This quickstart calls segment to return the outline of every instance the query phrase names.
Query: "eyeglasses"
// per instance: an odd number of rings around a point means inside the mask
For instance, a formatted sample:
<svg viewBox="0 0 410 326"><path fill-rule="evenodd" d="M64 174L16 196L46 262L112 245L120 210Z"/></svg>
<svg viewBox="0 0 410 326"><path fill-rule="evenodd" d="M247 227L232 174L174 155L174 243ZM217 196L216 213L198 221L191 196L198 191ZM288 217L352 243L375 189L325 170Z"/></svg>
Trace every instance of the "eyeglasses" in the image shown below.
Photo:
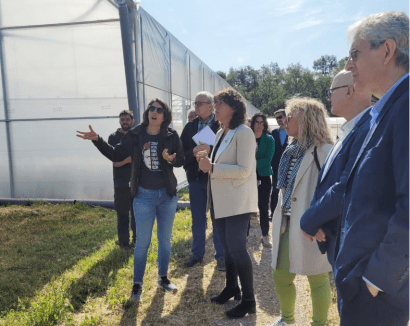
<svg viewBox="0 0 410 326"><path fill-rule="evenodd" d="M196 101L195 103L194 101L194 106L201 106L203 104L210 104L211 102Z"/></svg>
<svg viewBox="0 0 410 326"><path fill-rule="evenodd" d="M359 52L360 52L359 50L355 49L353 50L351 50L349 54L349 60L356 60Z"/></svg>
<svg viewBox="0 0 410 326"><path fill-rule="evenodd" d="M255 121L255 125L263 125L264 121Z"/></svg>
<svg viewBox="0 0 410 326"><path fill-rule="evenodd" d="M275 119L278 120L282 120L283 118L282 114L281 116L275 116Z"/></svg>
<svg viewBox="0 0 410 326"><path fill-rule="evenodd" d="M150 112L154 112L155 110L158 114L162 114L164 113L164 109L161 107L150 106L149 108L148 108Z"/></svg>
<svg viewBox="0 0 410 326"><path fill-rule="evenodd" d="M326 89L326 95L329 99L334 91L335 90L340 88L349 87L349 85L343 85L345 86L341 86L329 89Z"/></svg>

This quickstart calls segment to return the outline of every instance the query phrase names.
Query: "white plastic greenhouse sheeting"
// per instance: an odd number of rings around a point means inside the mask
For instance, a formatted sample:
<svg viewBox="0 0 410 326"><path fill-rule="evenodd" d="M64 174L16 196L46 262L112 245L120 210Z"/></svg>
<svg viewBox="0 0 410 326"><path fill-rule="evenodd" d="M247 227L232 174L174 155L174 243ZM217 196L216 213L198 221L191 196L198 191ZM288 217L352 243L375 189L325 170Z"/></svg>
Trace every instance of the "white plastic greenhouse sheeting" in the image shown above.
<svg viewBox="0 0 410 326"><path fill-rule="evenodd" d="M87 130L89 124L105 139L119 127L117 116L120 111L128 108L118 8L113 1L107 0L86 1L82 0L0 0L0 26L3 39L3 59L5 70L9 124L12 153L15 198L77 199L82 200L109 200L113 199L112 164L89 142L76 137L76 130ZM144 53L144 77L142 73L142 57L138 56L138 77L141 108L144 103L143 95L145 90L145 106L153 97L161 97L172 106L175 119L174 126L180 134L187 107L197 92L203 90L213 91L229 86L140 7ZM11 198L6 127L1 79L0 80L0 198ZM181 167L176 172L179 182L186 177ZM258 110L249 105L250 115ZM171 42L171 62L169 58L169 42ZM170 79L169 68L173 74Z"/></svg>

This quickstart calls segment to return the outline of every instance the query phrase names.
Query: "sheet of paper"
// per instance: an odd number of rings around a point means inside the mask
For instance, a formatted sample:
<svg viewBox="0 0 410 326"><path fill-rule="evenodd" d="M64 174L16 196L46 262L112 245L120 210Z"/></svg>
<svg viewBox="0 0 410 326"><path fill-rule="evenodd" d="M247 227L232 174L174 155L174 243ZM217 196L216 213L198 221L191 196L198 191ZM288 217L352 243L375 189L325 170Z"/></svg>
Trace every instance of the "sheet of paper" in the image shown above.
<svg viewBox="0 0 410 326"><path fill-rule="evenodd" d="M214 145L216 135L215 134L209 126L205 126L202 130L192 137L192 138L198 146L200 141L201 142L209 145L212 146Z"/></svg>

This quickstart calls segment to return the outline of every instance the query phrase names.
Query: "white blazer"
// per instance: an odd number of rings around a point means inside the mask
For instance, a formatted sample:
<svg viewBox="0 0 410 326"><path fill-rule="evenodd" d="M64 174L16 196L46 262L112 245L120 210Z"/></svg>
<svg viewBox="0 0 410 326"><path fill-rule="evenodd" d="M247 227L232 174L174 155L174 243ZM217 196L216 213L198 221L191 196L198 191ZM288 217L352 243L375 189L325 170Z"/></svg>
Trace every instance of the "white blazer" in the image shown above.
<svg viewBox="0 0 410 326"><path fill-rule="evenodd" d="M315 275L331 271L332 269L325 254L321 254L315 239L312 243L303 235L300 226L300 219L304 212L310 207L310 203L313 197L317 182L319 171L314 161L314 144L307 149L296 176L293 190L291 198L291 212L289 228L289 252L290 268L289 272L301 275ZM272 218L272 268L276 270L279 249L280 235L282 216L282 210L281 208L284 188L280 188L278 203ZM317 148L318 159L322 167L325 159L332 146L328 143Z"/></svg>
<svg viewBox="0 0 410 326"><path fill-rule="evenodd" d="M210 193L212 190L212 198L214 207L215 218L221 218L248 213L252 213L257 212L258 206L257 184L256 173L256 160L255 156L256 148L256 141L253 131L247 126L243 124L233 130L229 130L216 153L214 162L213 171L209 176L208 187L208 203L207 207L209 210L210 204ZM222 128L216 135L215 144L217 144L224 132Z"/></svg>

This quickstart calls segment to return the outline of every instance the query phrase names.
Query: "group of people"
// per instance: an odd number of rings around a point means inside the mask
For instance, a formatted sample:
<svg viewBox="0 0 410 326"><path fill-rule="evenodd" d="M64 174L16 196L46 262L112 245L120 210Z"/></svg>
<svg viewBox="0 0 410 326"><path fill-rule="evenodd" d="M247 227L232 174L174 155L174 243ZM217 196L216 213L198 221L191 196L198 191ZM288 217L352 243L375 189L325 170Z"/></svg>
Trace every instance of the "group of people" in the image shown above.
<svg viewBox="0 0 410 326"><path fill-rule="evenodd" d="M225 271L226 283L220 294L211 298L211 302L222 305L232 298L242 302L226 312L227 318L240 318L256 312L252 262L245 245L251 216L259 211L262 245L272 248L273 277L282 315L271 326L295 325L296 274L307 276L310 286L313 312L311 326L326 325L331 295L329 272L333 271L337 292L337 301L341 326L370 325L405 326L409 319L409 51L409 17L401 12L384 12L366 17L350 26L348 34L352 44L345 68L335 76L328 92L333 114L347 119L341 127L342 133L335 144L326 119L327 115L324 105L316 99L296 96L287 101L285 110L274 112L280 128L269 134L266 116L258 112L248 124L245 99L236 91L228 88L213 95L200 91L195 100L196 118L186 124L180 138L171 127L172 114L167 104L158 98L152 100L143 114L143 122L130 130L131 121L120 121L123 137L114 147L107 143L90 127L90 132L79 132L78 136L92 141L102 154L120 166L130 163L131 169L131 195L135 220L134 235L134 276L132 300L141 301L143 279L154 220L157 218L159 286L176 294L177 288L167 277L171 248L171 236L177 201L174 167L184 166L188 180L191 206L193 243L190 258L183 263L186 269L202 262L205 252L206 212L210 209L217 268ZM207 126L216 133L214 145L196 144L192 137ZM269 200L271 205L272 235L269 239ZM128 247L129 235L119 238L120 245ZM372 96L379 100L372 104Z"/></svg>

